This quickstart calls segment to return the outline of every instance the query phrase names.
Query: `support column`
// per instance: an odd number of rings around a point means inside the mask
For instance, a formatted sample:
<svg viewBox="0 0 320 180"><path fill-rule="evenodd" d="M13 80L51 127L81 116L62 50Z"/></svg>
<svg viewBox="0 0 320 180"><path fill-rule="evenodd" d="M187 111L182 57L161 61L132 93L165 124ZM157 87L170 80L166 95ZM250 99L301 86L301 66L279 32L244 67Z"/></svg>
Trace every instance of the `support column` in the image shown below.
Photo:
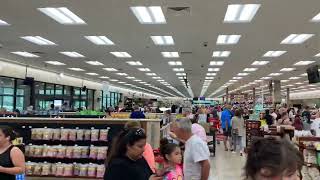
<svg viewBox="0 0 320 180"><path fill-rule="evenodd" d="M290 90L288 87L286 90L286 102L288 107L290 107Z"/></svg>
<svg viewBox="0 0 320 180"><path fill-rule="evenodd" d="M274 80L273 83L274 81L273 96L273 101L274 107L276 104L280 104L281 102L281 84L280 80Z"/></svg>
<svg viewBox="0 0 320 180"><path fill-rule="evenodd" d="M222 104L226 103L225 102L225 96L223 96L222 99Z"/></svg>
<svg viewBox="0 0 320 180"><path fill-rule="evenodd" d="M229 101L229 91L227 86L226 91L226 102L228 105Z"/></svg>
<svg viewBox="0 0 320 180"><path fill-rule="evenodd" d="M253 92L253 109L254 109L256 102L256 91L254 90L256 90L254 86L252 90Z"/></svg>

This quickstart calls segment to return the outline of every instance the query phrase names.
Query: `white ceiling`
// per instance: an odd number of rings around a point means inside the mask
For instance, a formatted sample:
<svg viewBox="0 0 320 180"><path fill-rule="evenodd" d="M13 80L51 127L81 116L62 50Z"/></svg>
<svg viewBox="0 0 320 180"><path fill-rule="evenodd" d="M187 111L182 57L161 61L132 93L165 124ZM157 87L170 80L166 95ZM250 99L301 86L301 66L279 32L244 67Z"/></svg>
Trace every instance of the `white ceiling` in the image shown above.
<svg viewBox="0 0 320 180"><path fill-rule="evenodd" d="M230 87L230 90L234 89L276 72L283 68L292 67L295 62L303 60L314 60L319 64L320 60L313 55L320 53L319 42L319 34L320 24L308 21L320 12L320 0L302 0L240 0L203 0L199 1L191 0L96 0L92 1L86 0L48 0L44 1L34 0L25 1L17 0L5 0L0 2L0 19L8 22L11 26L0 26L0 42L3 46L0 50L0 57L55 71L100 81L99 76L89 76L84 73L92 72L152 90L166 95L170 95L125 78L104 70L102 68L110 67L118 69L122 72L160 88L176 96L180 96L177 92L163 85L141 72L136 67L128 65L125 61L141 61L145 67L150 69L186 96L190 95L167 62L173 59L163 59L161 51L176 51L180 52L180 58L174 60L182 61L184 70L188 73L188 77L194 96L199 96L211 60L221 60L226 61L204 95L209 96L227 82L257 60L270 60L271 62L246 76ZM223 23L228 4L234 3L254 3L262 5L250 23ZM130 6L147 6L160 5L164 12L167 24L153 25L140 24L131 11ZM88 25L62 25L36 9L42 7L66 7L85 21ZM292 33L310 33L316 35L304 43L297 45L285 45L279 43L285 38ZM219 34L241 34L238 44L232 45L216 45L216 40ZM83 37L90 35L101 35L106 36L114 42L116 46L97 46ZM174 46L155 46L150 37L152 35L172 35L175 42ZM56 46L40 46L21 39L20 36L41 36L59 45ZM167 13L167 7L191 7L191 14L178 16ZM25 58L9 53L13 51L44 52L40 58ZM296 71L286 72L281 76L274 77L274 79L287 79L293 76L298 76L305 72L306 66L298 66ZM267 52L272 50L279 50L288 51L284 55L274 58L261 57ZM82 54L87 58L71 58L58 53L61 51L75 51ZM110 54L113 51L126 51L133 57L129 59L119 59ZM228 58L212 58L212 52L227 50L232 52ZM85 60L94 60L102 62L105 66L94 66L86 64ZM67 66L55 66L43 63L50 60L63 62ZM74 72L66 68L77 67L87 70L84 72ZM288 83L306 81L305 77L298 80L292 80ZM208 42L207 47L202 46L204 42ZM220 95L223 91L213 95ZM250 86L242 90L250 89Z"/></svg>

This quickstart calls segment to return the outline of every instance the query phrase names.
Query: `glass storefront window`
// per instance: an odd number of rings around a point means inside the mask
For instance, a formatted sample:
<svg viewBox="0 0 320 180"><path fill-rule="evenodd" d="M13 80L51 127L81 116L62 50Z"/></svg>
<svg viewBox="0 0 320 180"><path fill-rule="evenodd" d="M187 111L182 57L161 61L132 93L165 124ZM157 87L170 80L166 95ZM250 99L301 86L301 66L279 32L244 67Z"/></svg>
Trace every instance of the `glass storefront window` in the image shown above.
<svg viewBox="0 0 320 180"><path fill-rule="evenodd" d="M71 94L71 87L69 86L64 86L64 95L70 96Z"/></svg>
<svg viewBox="0 0 320 180"><path fill-rule="evenodd" d="M80 88L76 87L74 89L74 94L75 96L79 96L81 91Z"/></svg>
<svg viewBox="0 0 320 180"><path fill-rule="evenodd" d="M0 77L0 108L4 108L9 111L13 111L14 99L14 79L10 78Z"/></svg>
<svg viewBox="0 0 320 180"><path fill-rule="evenodd" d="M54 95L54 85L52 84L47 84L46 87L45 94L48 95Z"/></svg>
<svg viewBox="0 0 320 180"><path fill-rule="evenodd" d="M55 95L63 95L63 85L56 85L55 91Z"/></svg>
<svg viewBox="0 0 320 180"><path fill-rule="evenodd" d="M46 83L36 82L35 85L35 94L40 94L41 95L45 94L45 88L44 90L45 84Z"/></svg>

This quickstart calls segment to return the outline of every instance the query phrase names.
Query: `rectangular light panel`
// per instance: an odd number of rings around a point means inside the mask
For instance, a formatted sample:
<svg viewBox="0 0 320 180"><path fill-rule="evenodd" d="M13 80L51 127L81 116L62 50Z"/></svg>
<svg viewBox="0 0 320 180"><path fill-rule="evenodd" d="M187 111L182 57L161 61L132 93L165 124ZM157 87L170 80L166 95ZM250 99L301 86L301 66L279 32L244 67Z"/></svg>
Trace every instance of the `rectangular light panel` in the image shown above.
<svg viewBox="0 0 320 180"><path fill-rule="evenodd" d="M259 79L264 80L272 79L272 77L263 77Z"/></svg>
<svg viewBox="0 0 320 180"><path fill-rule="evenodd" d="M45 63L58 66L67 65L63 63L58 61L45 61Z"/></svg>
<svg viewBox="0 0 320 180"><path fill-rule="evenodd" d="M212 57L230 57L228 56L232 53L229 51L214 51Z"/></svg>
<svg viewBox="0 0 320 180"><path fill-rule="evenodd" d="M225 23L246 23L251 22L251 21L257 12L260 6L260 4L230 4L227 9L224 20Z"/></svg>
<svg viewBox="0 0 320 180"><path fill-rule="evenodd" d="M28 41L38 45L56 45L55 43L44 38L40 36L22 36L21 38Z"/></svg>
<svg viewBox="0 0 320 180"><path fill-rule="evenodd" d="M165 58L178 58L179 57L179 53L177 52L161 52L162 56Z"/></svg>
<svg viewBox="0 0 320 180"><path fill-rule="evenodd" d="M246 68L242 71L248 72L252 72L258 70L258 68Z"/></svg>
<svg viewBox="0 0 320 180"><path fill-rule="evenodd" d="M83 58L86 57L81 54L77 52L72 51L74 52L70 52L64 51L66 52L58 52L60 53L67 56L74 58Z"/></svg>
<svg viewBox="0 0 320 180"><path fill-rule="evenodd" d="M86 36L84 37L93 43L97 45L114 45L114 42L113 42L108 38L105 36Z"/></svg>
<svg viewBox="0 0 320 180"><path fill-rule="evenodd" d="M246 76L250 74L248 73L239 73L236 75L241 76Z"/></svg>
<svg viewBox="0 0 320 180"><path fill-rule="evenodd" d="M317 15L313 17L310 21L313 22L320 22L320 13L317 14Z"/></svg>
<svg viewBox="0 0 320 180"><path fill-rule="evenodd" d="M127 61L126 63L132 66L142 66L143 64L139 61Z"/></svg>
<svg viewBox="0 0 320 180"><path fill-rule="evenodd" d="M102 76L98 78L104 79L108 79L110 78L106 76Z"/></svg>
<svg viewBox="0 0 320 180"><path fill-rule="evenodd" d="M285 72L289 72L295 70L295 68L283 68L279 71Z"/></svg>
<svg viewBox="0 0 320 180"><path fill-rule="evenodd" d="M160 6L148 6L150 7L142 6L134 6L136 7L131 7L131 9L133 13L142 25L143 24L165 24L166 22L166 21L165 17Z"/></svg>
<svg viewBox="0 0 320 180"><path fill-rule="evenodd" d="M41 56L39 56L28 52L22 51L17 51L15 52L10 52L13 54L19 55L24 57L33 58L37 58Z"/></svg>
<svg viewBox="0 0 320 180"><path fill-rule="evenodd" d="M313 34L292 34L290 35L281 42L281 44L301 44L305 42L307 40L313 36L315 35Z"/></svg>
<svg viewBox="0 0 320 180"><path fill-rule="evenodd" d="M261 66L265 65L269 63L269 61L254 61L251 65L257 66Z"/></svg>
<svg viewBox="0 0 320 180"><path fill-rule="evenodd" d="M156 76L156 73L146 73L147 76Z"/></svg>
<svg viewBox="0 0 320 180"><path fill-rule="evenodd" d="M205 75L210 76L216 76L217 73L208 73Z"/></svg>
<svg viewBox="0 0 320 180"><path fill-rule="evenodd" d="M182 64L182 62L180 61L170 61L167 63L171 66L181 66Z"/></svg>
<svg viewBox="0 0 320 180"><path fill-rule="evenodd" d="M173 71L180 72L184 71L184 68L173 68Z"/></svg>
<svg viewBox="0 0 320 180"><path fill-rule="evenodd" d="M84 20L83 20L67 8L66 7L62 7L56 8L49 7L45 8L38 8L38 10L55 20L61 24L68 25L82 25L86 24Z"/></svg>
<svg viewBox="0 0 320 180"><path fill-rule="evenodd" d="M76 71L86 71L80 68L68 68L69 70Z"/></svg>
<svg viewBox="0 0 320 180"><path fill-rule="evenodd" d="M92 65L96 66L100 66L104 65L104 64L98 61L86 61L86 63Z"/></svg>
<svg viewBox="0 0 320 180"><path fill-rule="evenodd" d="M172 37L173 36L151 36L151 38L153 41L155 45L174 45L174 41Z"/></svg>
<svg viewBox="0 0 320 180"><path fill-rule="evenodd" d="M142 72L148 71L152 71L148 68L138 68L139 71L144 71Z"/></svg>
<svg viewBox="0 0 320 180"><path fill-rule="evenodd" d="M241 35L219 35L217 39L217 40L216 44L219 45L230 45L237 44L240 39Z"/></svg>
<svg viewBox="0 0 320 180"><path fill-rule="evenodd" d="M109 52L112 54L116 57L121 58L131 58L132 57L129 53L125 52Z"/></svg>
<svg viewBox="0 0 320 180"><path fill-rule="evenodd" d="M278 57L282 55L288 51L270 51L266 52L263 56L264 57Z"/></svg>
<svg viewBox="0 0 320 180"><path fill-rule="evenodd" d="M233 77L233 79L235 79L239 80L243 78L244 77Z"/></svg>
<svg viewBox="0 0 320 180"><path fill-rule="evenodd" d="M210 61L210 65L213 66L223 66L224 62L225 61Z"/></svg>
<svg viewBox="0 0 320 180"><path fill-rule="evenodd" d="M86 73L87 75L94 76L99 75L96 73Z"/></svg>
<svg viewBox="0 0 320 180"><path fill-rule="evenodd" d="M216 72L220 71L220 68L208 68L208 72Z"/></svg>
<svg viewBox="0 0 320 180"><path fill-rule="evenodd" d="M113 72L118 71L117 69L113 68L103 68L104 70L112 72L113 70Z"/></svg>
<svg viewBox="0 0 320 180"><path fill-rule="evenodd" d="M116 73L117 75L122 76L127 76L129 74L123 73Z"/></svg>
<svg viewBox="0 0 320 180"><path fill-rule="evenodd" d="M0 26L9 26L11 24L9 24L5 21L0 19Z"/></svg>
<svg viewBox="0 0 320 180"><path fill-rule="evenodd" d="M316 61L300 61L298 62L297 62L293 65L296 66L305 66L313 63Z"/></svg>
<svg viewBox="0 0 320 180"><path fill-rule="evenodd" d="M269 76L278 76L282 75L282 73L270 73Z"/></svg>
<svg viewBox="0 0 320 180"><path fill-rule="evenodd" d="M300 77L290 77L289 80L296 80L302 78Z"/></svg>

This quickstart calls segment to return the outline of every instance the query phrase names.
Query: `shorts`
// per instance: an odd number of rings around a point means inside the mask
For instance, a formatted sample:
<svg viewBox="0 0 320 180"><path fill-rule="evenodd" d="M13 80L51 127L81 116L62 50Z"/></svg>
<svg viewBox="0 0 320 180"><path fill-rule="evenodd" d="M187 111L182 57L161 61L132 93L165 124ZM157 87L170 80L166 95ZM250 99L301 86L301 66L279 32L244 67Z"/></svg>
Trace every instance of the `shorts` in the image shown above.
<svg viewBox="0 0 320 180"><path fill-rule="evenodd" d="M227 137L231 137L231 127L230 129L229 127L227 131L226 128L223 128L223 135Z"/></svg>

